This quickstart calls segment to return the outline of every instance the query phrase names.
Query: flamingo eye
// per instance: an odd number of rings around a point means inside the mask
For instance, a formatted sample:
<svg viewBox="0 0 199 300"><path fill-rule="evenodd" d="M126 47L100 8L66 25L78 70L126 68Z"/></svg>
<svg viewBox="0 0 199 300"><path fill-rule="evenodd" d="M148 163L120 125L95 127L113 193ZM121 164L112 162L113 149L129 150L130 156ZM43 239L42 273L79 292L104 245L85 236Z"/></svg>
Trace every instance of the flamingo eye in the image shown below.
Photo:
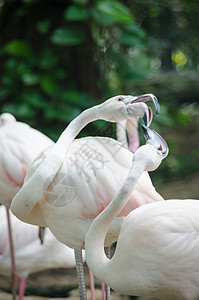
<svg viewBox="0 0 199 300"><path fill-rule="evenodd" d="M122 96L118 98L118 101L123 101L124 100L124 96L123 98Z"/></svg>

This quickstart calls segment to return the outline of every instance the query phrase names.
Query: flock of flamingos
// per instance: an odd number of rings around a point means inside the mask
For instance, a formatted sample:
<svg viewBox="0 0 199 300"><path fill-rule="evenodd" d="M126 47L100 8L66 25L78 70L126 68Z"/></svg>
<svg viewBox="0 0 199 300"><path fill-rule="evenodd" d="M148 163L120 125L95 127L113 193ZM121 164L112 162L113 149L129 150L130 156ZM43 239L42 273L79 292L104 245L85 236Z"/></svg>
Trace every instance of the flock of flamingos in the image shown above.
<svg viewBox="0 0 199 300"><path fill-rule="evenodd" d="M0 169L0 235L0 274L12 276L13 299L16 299L16 290L18 290L19 300L23 300L26 278L31 273L50 268L68 268L76 266L80 297L81 300L86 300L83 264L85 259L90 271L90 277L94 276L106 285L107 292L103 292L103 299L110 299L109 287L121 294L139 296L153 296L163 300L196 300L199 296L199 201L191 199L172 199L165 201L154 188L148 172L157 169L161 162L168 154L168 148L164 139L156 132L149 129L153 116L152 110L147 105L147 101L152 101L158 115L160 107L156 97L152 93L139 96L115 96L98 105L85 110L70 123L55 143L43 134L24 123L19 122L9 113L0 114ZM99 119L117 124L117 140L106 137L88 137L76 139L77 135L87 124ZM144 121L142 128L146 143L143 147L139 145L138 122L141 117ZM117 241L115 252L110 259L104 250ZM46 228L39 238L39 228ZM19 288L15 285L17 276L19 280ZM94 299L94 292L92 287L92 299Z"/></svg>

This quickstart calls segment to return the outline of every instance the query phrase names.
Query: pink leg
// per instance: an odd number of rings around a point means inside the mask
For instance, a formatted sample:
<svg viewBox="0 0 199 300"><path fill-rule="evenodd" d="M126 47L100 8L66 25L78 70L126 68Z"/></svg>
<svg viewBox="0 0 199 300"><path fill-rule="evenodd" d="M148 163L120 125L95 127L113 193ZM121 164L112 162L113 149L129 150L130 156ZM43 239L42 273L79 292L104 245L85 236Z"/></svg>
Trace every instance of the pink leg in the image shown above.
<svg viewBox="0 0 199 300"><path fill-rule="evenodd" d="M11 276L12 292L13 300L16 300L16 291L17 275L15 259L14 249L12 233L11 227L10 216L9 208L7 206L6 208L7 217L8 227L9 239L10 247L11 259L12 271Z"/></svg>
<svg viewBox="0 0 199 300"><path fill-rule="evenodd" d="M25 292L26 280L26 278L22 277L19 279L19 300L23 300Z"/></svg>
<svg viewBox="0 0 199 300"><path fill-rule="evenodd" d="M102 300L106 300L106 292L105 283L103 282L101 282L102 296Z"/></svg>
<svg viewBox="0 0 199 300"><path fill-rule="evenodd" d="M95 291L94 280L94 276L91 270L89 268L89 272L90 284L91 296L91 300L95 300Z"/></svg>

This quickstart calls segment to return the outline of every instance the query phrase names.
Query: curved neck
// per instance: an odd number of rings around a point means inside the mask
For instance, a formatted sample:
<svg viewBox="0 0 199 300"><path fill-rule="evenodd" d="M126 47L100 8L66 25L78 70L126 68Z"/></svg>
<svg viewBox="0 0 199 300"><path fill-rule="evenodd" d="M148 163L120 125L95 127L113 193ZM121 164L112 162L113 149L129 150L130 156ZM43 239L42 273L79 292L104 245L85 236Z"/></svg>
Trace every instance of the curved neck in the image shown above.
<svg viewBox="0 0 199 300"><path fill-rule="evenodd" d="M93 222L86 236L85 242L85 246L86 260L89 267L97 278L105 282L110 280L110 275L108 271L107 271L111 262L106 256L104 252L104 241L107 233L113 220L119 213L123 207L128 201L133 190L140 176L145 169L145 161L133 161L131 168L127 177L122 187L109 204L97 218Z"/></svg>
<svg viewBox="0 0 199 300"><path fill-rule="evenodd" d="M138 119L136 118L132 118L131 116L131 119L125 120L118 123L116 128L117 140L121 143L124 148L128 149L132 152L134 153L139 147L140 146L138 130ZM127 134L128 136L128 142L127 139Z"/></svg>
<svg viewBox="0 0 199 300"><path fill-rule="evenodd" d="M67 152L68 149L76 137L83 128L88 124L98 119L103 119L100 107L100 105L98 105L84 111L78 116L73 120L70 123L60 136L56 143L58 145L65 148L65 152Z"/></svg>
<svg viewBox="0 0 199 300"><path fill-rule="evenodd" d="M32 170L35 168L34 163L30 168L27 174L28 176L30 172L30 178L27 179L24 184L20 190L14 198L11 204L11 209L14 214L19 217L23 217L28 215L32 210L37 203L42 197L47 188L56 175L60 168L65 158L65 156L70 146L76 137L83 128L89 123L98 119L103 118L103 109L100 109L101 104L84 111L71 122L61 135L58 140L54 145L47 149L43 152L41 162L35 161L35 165L37 164L39 165L31 175Z"/></svg>
<svg viewBox="0 0 199 300"><path fill-rule="evenodd" d="M121 143L124 148L128 149L128 145L126 133L126 124L127 120L123 120L125 121L118 122L116 128L116 132L117 140Z"/></svg>

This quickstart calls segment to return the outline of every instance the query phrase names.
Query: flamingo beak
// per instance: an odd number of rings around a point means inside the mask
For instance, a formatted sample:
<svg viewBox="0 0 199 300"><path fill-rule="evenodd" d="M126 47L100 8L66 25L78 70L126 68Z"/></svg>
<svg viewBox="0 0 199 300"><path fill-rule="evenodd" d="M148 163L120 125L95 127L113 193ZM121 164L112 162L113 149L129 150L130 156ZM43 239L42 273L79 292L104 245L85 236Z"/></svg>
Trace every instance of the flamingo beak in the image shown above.
<svg viewBox="0 0 199 300"><path fill-rule="evenodd" d="M132 103L145 102L152 101L155 107L156 115L158 115L160 111L160 106L157 98L152 94L146 94L138 96L130 103Z"/></svg>
<svg viewBox="0 0 199 300"><path fill-rule="evenodd" d="M146 144L149 144L156 148L158 153L164 158L168 155L169 151L169 150L168 146L166 142L156 131L152 130L146 126L142 124L142 128L146 142Z"/></svg>
<svg viewBox="0 0 199 300"><path fill-rule="evenodd" d="M144 114L143 119L144 122L147 127L149 127L152 121L153 117L153 113L151 108L149 107L148 106Z"/></svg>

